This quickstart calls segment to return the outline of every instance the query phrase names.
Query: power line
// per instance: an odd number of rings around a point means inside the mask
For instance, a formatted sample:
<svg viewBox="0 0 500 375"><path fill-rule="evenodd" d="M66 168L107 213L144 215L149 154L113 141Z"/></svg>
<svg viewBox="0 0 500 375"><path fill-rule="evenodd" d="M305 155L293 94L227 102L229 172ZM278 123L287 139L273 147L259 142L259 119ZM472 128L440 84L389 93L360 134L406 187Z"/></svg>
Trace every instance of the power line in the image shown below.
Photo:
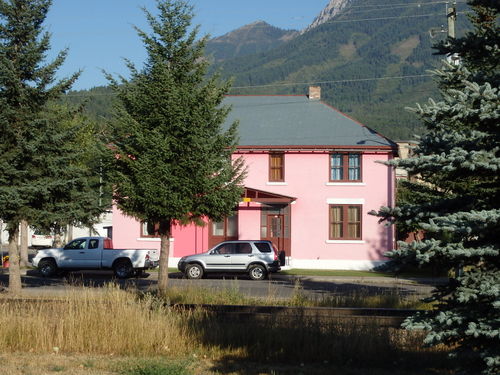
<svg viewBox="0 0 500 375"><path fill-rule="evenodd" d="M366 78L354 79L332 80L325 81L305 82L299 82L281 83L261 85L243 86L235 86L230 88L231 90L240 89L263 88L268 87L291 86L310 85L333 84L351 83L372 81L376 81L398 79L425 78L433 77L435 75L429 74L423 74L419 75L414 75L394 76L380 77ZM67 97L80 97L103 96L113 96L117 95L113 92L107 93L89 93L82 94L75 94L69 93L64 96Z"/></svg>
<svg viewBox="0 0 500 375"><path fill-rule="evenodd" d="M371 18L359 19L349 19L339 20L327 21L320 24L317 26L321 26L326 24L345 23L355 22L380 20L401 19L412 18L425 17L442 16L443 18L447 16L441 13L431 13L433 14L411 15L404 16L382 17ZM270 27L278 28L274 26L270 25L268 26L264 25L262 26L252 26L252 29L257 29L261 28L264 29ZM221 38L217 37L213 39Z"/></svg>
<svg viewBox="0 0 500 375"><path fill-rule="evenodd" d="M345 23L367 21L389 20L392 19L402 19L413 18L428 17L439 16L444 18L446 16L441 13L435 13L431 14L413 15L404 16L384 17L370 18L360 19L350 20L346 20L328 21L321 24L321 25L330 24L341 23ZM457 12L457 14L462 14L466 12L464 12Z"/></svg>
<svg viewBox="0 0 500 375"><path fill-rule="evenodd" d="M365 8L382 7L403 6L423 6L430 5L445 4L450 3L450 0L443 0L439 1L424 2L402 3L395 4L387 3L383 4L363 5L351 5L347 8L343 8L345 9L352 8ZM456 3L467 3L467 1L465 0L457 0Z"/></svg>
<svg viewBox="0 0 500 375"><path fill-rule="evenodd" d="M431 14L409 15L396 16L386 17L377 17L371 18L355 19L351 19L337 20L327 21L318 25L321 26L327 24L345 23L358 22L373 21L388 20L403 19L414 18L431 17L435 17L437 16L445 18L447 16L442 13L429 13ZM270 26L255 26L251 28L253 29L262 28L266 28ZM466 14L466 12L457 12L457 14Z"/></svg>
<svg viewBox="0 0 500 375"><path fill-rule="evenodd" d="M312 85L331 84L350 83L372 81L386 80L397 79L403 79L431 77L435 75L429 74L424 74L420 75L416 75L394 76L383 77L365 78L355 79L333 80L328 81L306 82L282 83L261 85L245 86L236 86L231 88L231 90L236 89L259 88L270 87L285 86Z"/></svg>
<svg viewBox="0 0 500 375"><path fill-rule="evenodd" d="M427 5L427 4L435 6L439 4L449 3L447 2L442 2L438 3L429 3L423 4L419 3L415 3L411 5L388 5L383 7L366 10L357 10L351 11L352 8L346 8L342 9L343 13L339 13L334 17L340 17L348 15L363 13L381 11L387 11L403 9L410 11L410 8L416 8L420 9L422 5Z"/></svg>
<svg viewBox="0 0 500 375"><path fill-rule="evenodd" d="M352 8L367 8L380 7L380 9L372 9L373 11L386 10L415 7L419 7L423 5L429 5L446 4L451 1L437 1L435 2L426 3L394 4L382 4L374 5L352 6L342 9L343 13L337 14L334 18L342 17L353 14L363 13L365 12L348 12ZM447 17L442 13L429 13L431 14L409 15L405 15L386 17L381 17L358 19L350 19L336 20L327 21L319 25L339 23L359 22L364 21L384 20L403 19L410 18L429 17L438 16ZM252 29L264 28L268 28L270 26L253 26ZM458 3L466 4L466 1L455 1ZM466 12L457 12L457 14L466 14ZM270 25L272 27L278 28L277 27Z"/></svg>

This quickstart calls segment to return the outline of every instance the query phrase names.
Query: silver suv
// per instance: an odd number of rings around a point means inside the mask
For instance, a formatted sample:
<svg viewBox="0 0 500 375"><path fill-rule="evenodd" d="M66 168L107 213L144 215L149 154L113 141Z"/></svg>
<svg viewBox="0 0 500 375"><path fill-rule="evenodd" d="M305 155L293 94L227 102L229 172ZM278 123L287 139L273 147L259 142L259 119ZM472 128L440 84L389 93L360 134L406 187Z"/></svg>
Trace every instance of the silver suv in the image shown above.
<svg viewBox="0 0 500 375"><path fill-rule="evenodd" d="M280 262L277 250L270 241L258 240L249 240L243 241L227 241L220 243L207 252L183 257L179 260L178 269L185 274L188 279L200 279L206 273L211 272L224 273L231 272L248 273L251 279L256 280L262 280L266 278L269 273L280 271Z"/></svg>

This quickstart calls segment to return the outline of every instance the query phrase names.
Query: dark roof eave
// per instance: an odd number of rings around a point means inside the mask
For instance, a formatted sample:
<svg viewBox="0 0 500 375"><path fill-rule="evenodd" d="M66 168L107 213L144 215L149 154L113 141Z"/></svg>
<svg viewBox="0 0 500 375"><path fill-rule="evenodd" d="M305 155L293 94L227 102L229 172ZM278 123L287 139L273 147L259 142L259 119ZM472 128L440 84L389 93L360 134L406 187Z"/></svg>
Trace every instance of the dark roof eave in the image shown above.
<svg viewBox="0 0 500 375"><path fill-rule="evenodd" d="M355 151L364 151L362 150L370 151L393 152L397 152L397 147L391 146L382 145L378 146L370 146L362 145L364 146L350 145L263 145L238 145L235 152L263 151L275 150L286 151L320 151L324 152L329 151L337 151L335 150L344 151L352 150Z"/></svg>

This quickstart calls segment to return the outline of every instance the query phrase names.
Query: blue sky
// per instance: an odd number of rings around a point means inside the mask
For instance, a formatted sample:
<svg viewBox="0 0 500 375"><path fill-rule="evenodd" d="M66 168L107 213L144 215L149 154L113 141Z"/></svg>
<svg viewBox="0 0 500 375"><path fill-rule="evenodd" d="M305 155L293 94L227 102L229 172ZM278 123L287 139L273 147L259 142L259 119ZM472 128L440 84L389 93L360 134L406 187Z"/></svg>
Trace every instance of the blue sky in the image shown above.
<svg viewBox="0 0 500 375"><path fill-rule="evenodd" d="M100 70L104 69L111 74L127 74L122 58L132 59L139 67L145 58L144 49L132 25L148 30L141 7L155 11L155 0L54 0L45 23L45 29L52 33L52 47L49 58L62 49L69 48L69 55L64 65L59 71L59 76L67 76L82 68L83 72L73 89L85 89L108 84ZM301 29L309 25L327 4L328 0L193 0L189 2L194 6L195 18L193 23L201 25L201 34L209 34L214 37L219 36L244 25L259 20L265 21L272 25L285 29Z"/></svg>

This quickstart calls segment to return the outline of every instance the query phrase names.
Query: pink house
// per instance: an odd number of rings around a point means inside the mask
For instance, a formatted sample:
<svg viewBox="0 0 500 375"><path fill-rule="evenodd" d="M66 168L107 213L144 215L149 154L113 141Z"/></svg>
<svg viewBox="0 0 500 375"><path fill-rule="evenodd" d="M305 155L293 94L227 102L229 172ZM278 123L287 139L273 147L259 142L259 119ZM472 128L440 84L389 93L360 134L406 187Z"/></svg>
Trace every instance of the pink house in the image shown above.
<svg viewBox="0 0 500 375"><path fill-rule="evenodd" d="M239 120L240 143L234 157L243 157L248 168L244 194L233 215L222 222L210 222L204 227L176 227L171 242L173 250L169 265L176 267L179 257L205 251L218 242L228 239L268 239L287 254L287 266L294 268L329 269L370 269L384 261L383 253L393 248L394 235L391 227L386 227L368 212L381 206L393 205L395 186L393 169L378 162L390 160L395 156L397 147L393 142L320 101L318 88L311 88L309 96L228 96L225 101L233 107L226 124ZM113 240L116 247L159 248L159 241L150 225L125 216L114 207L113 216Z"/></svg>

